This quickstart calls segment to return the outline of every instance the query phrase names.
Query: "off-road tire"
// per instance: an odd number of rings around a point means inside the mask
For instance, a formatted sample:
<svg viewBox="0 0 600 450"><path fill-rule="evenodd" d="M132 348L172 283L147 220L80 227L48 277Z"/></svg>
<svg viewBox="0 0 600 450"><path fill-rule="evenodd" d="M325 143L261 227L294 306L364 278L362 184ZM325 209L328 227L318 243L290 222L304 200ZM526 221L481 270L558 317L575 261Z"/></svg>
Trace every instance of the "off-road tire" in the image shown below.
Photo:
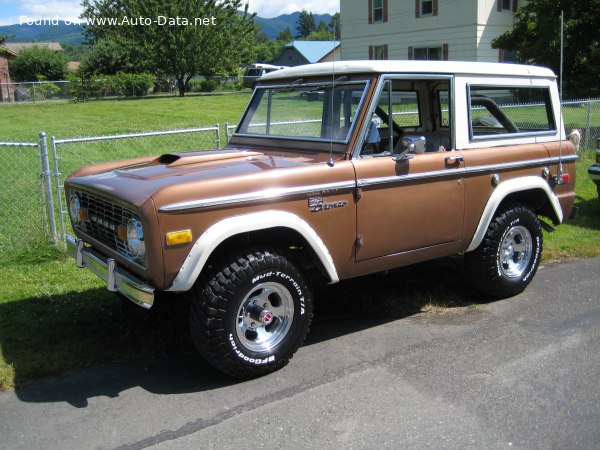
<svg viewBox="0 0 600 450"><path fill-rule="evenodd" d="M213 264L206 275L201 277L192 290L190 324L192 338L197 348L206 360L218 369L236 378L245 379L261 376L277 370L286 365L303 342L308 332L312 318L313 303L312 295L303 275L289 259L280 251L261 248L247 251Z"/></svg>
<svg viewBox="0 0 600 450"><path fill-rule="evenodd" d="M543 245L543 235L539 220L534 212L525 205L517 204L508 206L498 211L489 225L483 240L477 249L464 255L468 274L477 288L491 297L499 299L516 295L522 292L534 277L540 262Z"/></svg>

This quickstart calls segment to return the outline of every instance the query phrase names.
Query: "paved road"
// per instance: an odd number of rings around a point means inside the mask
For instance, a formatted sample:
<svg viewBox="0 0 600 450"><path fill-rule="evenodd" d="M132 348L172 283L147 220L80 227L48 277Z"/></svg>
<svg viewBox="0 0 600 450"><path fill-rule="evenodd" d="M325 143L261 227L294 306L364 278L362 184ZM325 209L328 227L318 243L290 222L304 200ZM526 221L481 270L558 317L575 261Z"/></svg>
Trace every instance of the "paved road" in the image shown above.
<svg viewBox="0 0 600 450"><path fill-rule="evenodd" d="M15 393L0 393L0 449L54 448L59 449L120 448L437 448L600 448L600 258L544 266L524 294L507 300L430 315L417 315L399 320L361 319L354 317L324 319L316 322L309 340L284 370L265 378L243 383L230 382L191 355L114 365L24 387Z"/></svg>

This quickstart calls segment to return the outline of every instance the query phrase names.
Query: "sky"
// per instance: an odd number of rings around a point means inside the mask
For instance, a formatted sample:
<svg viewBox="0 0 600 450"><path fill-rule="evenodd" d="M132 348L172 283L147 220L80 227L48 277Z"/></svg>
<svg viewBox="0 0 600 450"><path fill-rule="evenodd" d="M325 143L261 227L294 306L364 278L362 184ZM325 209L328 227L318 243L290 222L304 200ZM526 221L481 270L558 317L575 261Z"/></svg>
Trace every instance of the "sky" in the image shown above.
<svg viewBox="0 0 600 450"><path fill-rule="evenodd" d="M28 18L26 20L46 19L75 20L80 14L82 9L80 5L81 0L0 0L0 25L10 25L20 23L22 15ZM328 13L332 14L339 11L340 0L248 0L250 12L255 12L262 17L268 18L305 9L314 13Z"/></svg>

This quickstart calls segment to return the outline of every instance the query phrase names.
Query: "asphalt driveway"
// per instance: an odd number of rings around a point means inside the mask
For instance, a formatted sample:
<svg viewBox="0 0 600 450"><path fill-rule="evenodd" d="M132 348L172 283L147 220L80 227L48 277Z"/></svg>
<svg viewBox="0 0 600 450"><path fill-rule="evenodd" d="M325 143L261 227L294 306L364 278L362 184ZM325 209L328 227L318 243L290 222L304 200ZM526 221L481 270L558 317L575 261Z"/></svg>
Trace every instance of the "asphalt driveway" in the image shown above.
<svg viewBox="0 0 600 450"><path fill-rule="evenodd" d="M317 318L308 340L284 370L250 382L234 382L209 367L194 355L121 363L22 387L14 393L0 393L0 449L173 448L578 448L600 448L600 258L544 265L526 292L512 299L454 309L436 314L419 314L398 320L350 316Z"/></svg>

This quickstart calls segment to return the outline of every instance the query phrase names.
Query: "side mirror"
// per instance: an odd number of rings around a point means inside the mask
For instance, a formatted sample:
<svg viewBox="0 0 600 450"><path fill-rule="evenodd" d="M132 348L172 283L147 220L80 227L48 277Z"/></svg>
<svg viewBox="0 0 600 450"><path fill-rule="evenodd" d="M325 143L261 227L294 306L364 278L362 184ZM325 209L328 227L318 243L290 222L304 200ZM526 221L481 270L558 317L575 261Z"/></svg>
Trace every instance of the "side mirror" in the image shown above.
<svg viewBox="0 0 600 450"><path fill-rule="evenodd" d="M408 156L408 152L412 152L417 154L421 154L425 152L426 144L426 138L423 136L405 135L401 140L402 152L393 155L392 159L397 162L406 159L412 159L414 156Z"/></svg>

